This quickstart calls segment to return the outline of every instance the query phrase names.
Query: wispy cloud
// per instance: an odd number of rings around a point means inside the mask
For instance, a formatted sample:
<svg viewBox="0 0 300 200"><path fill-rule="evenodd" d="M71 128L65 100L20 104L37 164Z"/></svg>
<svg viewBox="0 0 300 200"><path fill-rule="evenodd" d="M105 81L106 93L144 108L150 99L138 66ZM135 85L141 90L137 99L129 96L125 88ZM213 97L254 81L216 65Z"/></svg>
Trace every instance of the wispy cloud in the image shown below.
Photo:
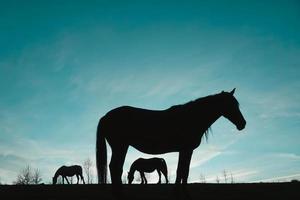
<svg viewBox="0 0 300 200"><path fill-rule="evenodd" d="M255 175L259 173L257 170L247 169L239 169L237 170L225 170L226 172L227 180L226 180L228 183L232 181L235 182L245 182L242 180L246 180ZM225 182L224 171L224 170L217 173L211 174L201 174L205 177L205 181L209 183L214 183L217 181L217 177L218 178L220 182ZM204 180L201 180L200 173L198 177L191 177L191 182L200 182Z"/></svg>
<svg viewBox="0 0 300 200"><path fill-rule="evenodd" d="M263 119L286 118L296 118L300 117L300 107L298 102L300 101L300 97L299 93L294 92L299 89L297 85L296 85L288 87L278 89L274 91L270 91L259 94L260 93L256 94L256 100L252 102L257 105L260 109L259 117Z"/></svg>
<svg viewBox="0 0 300 200"><path fill-rule="evenodd" d="M5 152L0 155L0 166L2 181L9 184L13 182L20 170L24 168L27 164L34 168L37 168L41 171L43 179L46 182L50 181L53 174L57 168L61 165L65 165L82 164L85 159L92 156L89 151L90 146L85 146L81 144L75 148L68 146L55 145L47 143L43 141L39 141L22 137L23 138L14 137L14 141L8 141L9 143L1 146L1 152ZM80 152L77 148L82 149L88 149Z"/></svg>
<svg viewBox="0 0 300 200"><path fill-rule="evenodd" d="M286 159L297 161L300 161L300 155L298 155L294 153L273 153L275 154L271 154L275 157Z"/></svg>
<svg viewBox="0 0 300 200"><path fill-rule="evenodd" d="M282 176L274 177L265 179L261 179L253 181L254 182L281 182L290 181L294 179L299 180L300 180L300 173L296 173L298 174L294 174Z"/></svg>

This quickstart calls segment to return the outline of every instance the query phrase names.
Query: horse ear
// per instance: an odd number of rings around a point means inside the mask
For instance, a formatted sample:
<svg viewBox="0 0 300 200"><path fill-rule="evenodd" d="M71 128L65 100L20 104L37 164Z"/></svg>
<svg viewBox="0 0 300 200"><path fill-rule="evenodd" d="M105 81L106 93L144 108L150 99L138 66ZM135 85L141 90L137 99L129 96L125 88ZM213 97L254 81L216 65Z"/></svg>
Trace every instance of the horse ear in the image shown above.
<svg viewBox="0 0 300 200"><path fill-rule="evenodd" d="M234 88L230 93L232 96L234 93L236 88Z"/></svg>
<svg viewBox="0 0 300 200"><path fill-rule="evenodd" d="M224 91L223 89L221 93L224 93Z"/></svg>

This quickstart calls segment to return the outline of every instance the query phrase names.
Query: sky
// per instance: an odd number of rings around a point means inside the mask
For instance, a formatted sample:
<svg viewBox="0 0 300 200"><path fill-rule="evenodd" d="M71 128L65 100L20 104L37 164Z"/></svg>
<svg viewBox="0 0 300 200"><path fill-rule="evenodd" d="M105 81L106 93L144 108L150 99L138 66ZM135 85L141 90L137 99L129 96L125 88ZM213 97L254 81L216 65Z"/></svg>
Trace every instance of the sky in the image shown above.
<svg viewBox="0 0 300 200"><path fill-rule="evenodd" d="M82 164L89 157L95 164L95 152L96 130L99 119L112 109L124 105L153 109L166 109L173 105L185 103L194 99L236 88L235 97L239 101L241 110L247 122L246 128L241 131L236 130L235 126L225 118L221 118L213 124L211 132L207 141L203 140L200 146L194 150L190 168L189 182L201 182L205 176L205 182L216 182L217 177L224 183L224 169L236 182L287 181L300 178L300 23L300 1L166 1L79 1L45 1L0 1L0 183L5 184L12 184L21 170L28 165L41 171L43 182L50 183L57 168L63 165ZM167 160L171 182L175 181L178 152L160 155ZM152 157L130 147L124 165L124 176L134 160L140 157ZM157 173L149 174L149 182L157 182ZM96 173L94 168L94 182L96 182Z"/></svg>

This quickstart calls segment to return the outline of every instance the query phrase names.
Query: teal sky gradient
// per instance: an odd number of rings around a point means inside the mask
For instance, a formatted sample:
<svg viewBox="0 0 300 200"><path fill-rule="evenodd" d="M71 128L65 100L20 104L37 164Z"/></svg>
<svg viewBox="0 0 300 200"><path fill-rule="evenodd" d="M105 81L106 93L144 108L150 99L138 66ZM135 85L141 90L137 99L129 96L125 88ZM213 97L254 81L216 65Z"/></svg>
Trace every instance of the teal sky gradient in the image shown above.
<svg viewBox="0 0 300 200"><path fill-rule="evenodd" d="M215 182L216 176L222 180L222 173L224 169L232 174L236 182L271 181L281 181L300 178L300 48L300 1L87 1L0 1L0 182L11 184L21 169L28 164L41 170L44 182L48 183L59 165L80 164L87 158L95 159L95 143L96 129L99 118L111 109L123 105L128 105L152 109L163 109L201 97L236 88L236 95L247 122L247 128L239 133L232 124L224 118L220 119L214 124L208 142L204 140L194 153L192 160L190 175L190 182L200 181L200 175L204 174L208 182ZM177 162L177 153L163 155L169 166L173 183ZM130 148L123 171L128 169L132 161L141 156L149 156ZM152 174L151 180L156 181L156 175Z"/></svg>

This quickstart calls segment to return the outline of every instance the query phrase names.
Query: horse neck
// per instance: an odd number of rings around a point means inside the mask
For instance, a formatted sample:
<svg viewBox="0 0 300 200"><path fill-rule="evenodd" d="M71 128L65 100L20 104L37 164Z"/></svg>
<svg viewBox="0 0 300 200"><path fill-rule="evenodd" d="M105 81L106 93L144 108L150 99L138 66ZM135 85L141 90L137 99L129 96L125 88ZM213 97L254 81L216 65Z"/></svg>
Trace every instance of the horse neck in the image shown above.
<svg viewBox="0 0 300 200"><path fill-rule="evenodd" d="M54 178L56 178L60 175L58 171L57 171L54 176Z"/></svg>
<svg viewBox="0 0 300 200"><path fill-rule="evenodd" d="M60 167L55 173L54 178L57 178L58 176L62 175L61 171L62 171Z"/></svg>
<svg viewBox="0 0 300 200"><path fill-rule="evenodd" d="M129 173L130 174L135 174L133 173L137 170L136 167L135 163L133 163L130 168Z"/></svg>
<svg viewBox="0 0 300 200"><path fill-rule="evenodd" d="M207 131L212 124L222 115L220 106L215 98L216 98L215 96L211 96L201 104L195 112L195 116L200 116L194 118L196 124L199 124L199 118L201 119L202 131Z"/></svg>
<svg viewBox="0 0 300 200"><path fill-rule="evenodd" d="M218 110L214 110L212 111L207 113L205 123L206 121L206 124L208 128L217 120L221 117L221 112Z"/></svg>

